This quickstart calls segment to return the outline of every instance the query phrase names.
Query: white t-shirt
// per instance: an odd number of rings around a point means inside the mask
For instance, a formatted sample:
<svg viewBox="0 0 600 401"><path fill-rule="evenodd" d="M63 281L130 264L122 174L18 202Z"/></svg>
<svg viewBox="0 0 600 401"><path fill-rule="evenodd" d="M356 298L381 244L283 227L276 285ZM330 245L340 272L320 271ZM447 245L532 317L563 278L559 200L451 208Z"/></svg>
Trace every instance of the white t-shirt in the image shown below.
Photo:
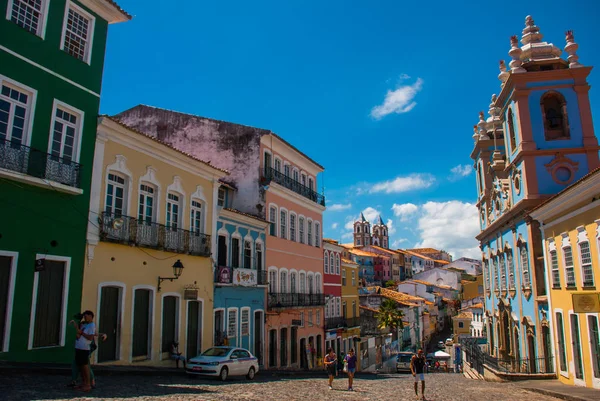
<svg viewBox="0 0 600 401"><path fill-rule="evenodd" d="M91 340L89 340L82 335L76 340L75 347L76 349L85 350L89 351L90 349ZM95 334L96 328L95 329L95 324L92 322L84 325L82 329L83 333L89 335Z"/></svg>

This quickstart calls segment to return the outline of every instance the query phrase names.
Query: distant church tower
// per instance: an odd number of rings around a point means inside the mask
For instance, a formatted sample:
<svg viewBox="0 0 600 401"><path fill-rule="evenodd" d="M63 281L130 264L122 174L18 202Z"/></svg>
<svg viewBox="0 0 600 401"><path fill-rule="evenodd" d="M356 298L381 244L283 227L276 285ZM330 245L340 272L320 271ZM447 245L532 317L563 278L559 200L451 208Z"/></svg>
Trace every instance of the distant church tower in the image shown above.
<svg viewBox="0 0 600 401"><path fill-rule="evenodd" d="M378 216L376 223L373 228L373 236L372 241L373 245L376 245L387 249L389 245L388 227L382 220L381 216Z"/></svg>
<svg viewBox="0 0 600 401"><path fill-rule="evenodd" d="M354 246L360 246L371 245L370 223L366 219L361 211L360 219L354 223Z"/></svg>

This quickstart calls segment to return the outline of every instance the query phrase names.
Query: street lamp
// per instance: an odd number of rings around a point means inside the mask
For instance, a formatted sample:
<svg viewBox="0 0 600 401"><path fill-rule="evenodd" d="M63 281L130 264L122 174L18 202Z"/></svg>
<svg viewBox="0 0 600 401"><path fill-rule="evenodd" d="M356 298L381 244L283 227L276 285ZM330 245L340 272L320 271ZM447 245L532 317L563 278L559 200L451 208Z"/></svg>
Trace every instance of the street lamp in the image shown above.
<svg viewBox="0 0 600 401"><path fill-rule="evenodd" d="M161 285L162 281L168 280L172 282L173 280L177 280L181 275L184 267L180 260L178 259L173 265L173 273L174 277L158 277L158 281L157 292L161 292Z"/></svg>

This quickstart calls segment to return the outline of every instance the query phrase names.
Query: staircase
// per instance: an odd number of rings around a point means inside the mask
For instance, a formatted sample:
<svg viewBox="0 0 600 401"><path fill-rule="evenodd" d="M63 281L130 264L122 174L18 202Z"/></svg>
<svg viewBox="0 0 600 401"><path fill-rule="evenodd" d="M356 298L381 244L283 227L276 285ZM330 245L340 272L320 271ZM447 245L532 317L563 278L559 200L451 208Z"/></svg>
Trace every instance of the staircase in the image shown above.
<svg viewBox="0 0 600 401"><path fill-rule="evenodd" d="M466 378L474 380L485 380L483 376L476 371L476 370L471 368L468 363L463 365L463 374Z"/></svg>

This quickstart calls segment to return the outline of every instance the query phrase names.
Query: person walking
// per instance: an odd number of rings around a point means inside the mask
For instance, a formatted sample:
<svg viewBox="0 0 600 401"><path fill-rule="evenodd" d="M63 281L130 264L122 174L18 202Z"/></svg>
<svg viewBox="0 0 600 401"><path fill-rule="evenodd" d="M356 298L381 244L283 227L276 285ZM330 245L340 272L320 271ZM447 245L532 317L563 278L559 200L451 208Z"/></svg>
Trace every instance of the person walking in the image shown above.
<svg viewBox="0 0 600 401"><path fill-rule="evenodd" d="M334 348L329 348L327 354L324 359L324 364L328 374L329 378L328 384L329 388L329 390L333 390L332 385L336 371L336 367L337 357L333 349Z"/></svg>
<svg viewBox="0 0 600 401"><path fill-rule="evenodd" d="M415 380L414 384L414 388L417 400L419 400L418 387L418 382L421 381L421 399L425 401L425 397L424 393L425 389L424 370L426 360L422 349L419 349L417 354L412 357L410 365L411 372Z"/></svg>
<svg viewBox="0 0 600 401"><path fill-rule="evenodd" d="M77 365L80 370L83 384L76 389L87 392L91 391L90 362L90 345L96 334L96 328L93 322L94 314L88 310L82 313L83 316L84 324L80 326L73 319L71 322L77 331L76 335L75 350L75 360Z"/></svg>
<svg viewBox="0 0 600 401"><path fill-rule="evenodd" d="M173 341L171 345L171 349L170 351L171 355L171 359L175 359L177 369L179 365L179 361L183 361L183 367L185 370L186 366L186 359L179 350L179 344L177 341Z"/></svg>
<svg viewBox="0 0 600 401"><path fill-rule="evenodd" d="M357 358L354 351L354 348L350 348L349 352L344 359L345 364L346 364L345 368L347 372L348 376L348 391L353 391L353 381L354 375L356 371L356 366Z"/></svg>

